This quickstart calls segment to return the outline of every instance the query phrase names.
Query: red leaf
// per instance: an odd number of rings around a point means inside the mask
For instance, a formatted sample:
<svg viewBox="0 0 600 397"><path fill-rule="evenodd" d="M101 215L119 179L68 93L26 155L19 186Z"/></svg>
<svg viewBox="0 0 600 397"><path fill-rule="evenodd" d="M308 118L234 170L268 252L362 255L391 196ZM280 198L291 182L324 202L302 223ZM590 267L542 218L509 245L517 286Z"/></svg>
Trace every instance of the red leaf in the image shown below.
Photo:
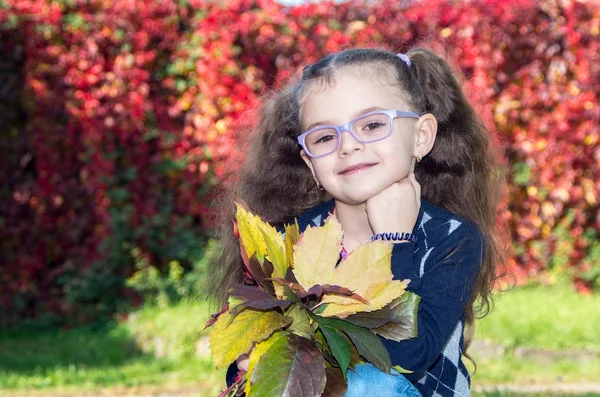
<svg viewBox="0 0 600 397"><path fill-rule="evenodd" d="M287 300L279 300L256 287L243 285L244 284L236 284L229 291L230 296L237 298L244 301L230 310L231 314L234 315L244 308L249 307L261 310L271 309L277 307L284 309L289 306L292 302Z"/></svg>

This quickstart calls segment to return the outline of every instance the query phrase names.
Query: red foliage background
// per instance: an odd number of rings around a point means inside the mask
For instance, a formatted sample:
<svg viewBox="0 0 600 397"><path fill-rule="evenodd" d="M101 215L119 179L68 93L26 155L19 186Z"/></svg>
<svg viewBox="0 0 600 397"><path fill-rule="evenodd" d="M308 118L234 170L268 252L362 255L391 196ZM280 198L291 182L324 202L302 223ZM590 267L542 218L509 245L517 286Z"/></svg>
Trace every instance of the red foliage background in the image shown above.
<svg viewBox="0 0 600 397"><path fill-rule="evenodd" d="M236 149L237 130L252 123L260 95L287 80L302 67L333 51L352 46L374 45L402 52L422 42L448 55L465 74L465 90L501 146L511 171L507 196L498 221L507 221L515 244L510 266L517 279L571 277L582 292L600 285L599 145L600 6L592 2L481 1L464 3L426 0L409 5L387 0L366 5L358 1L339 4L324 3L285 7L270 0L235 0L229 1L5 0L0 3L0 50L6 71L1 94L2 122L0 213L0 308L7 323L44 316L63 321L87 322L96 316L109 316L129 294L122 281L132 274L140 257L161 268L173 260L191 264L205 230L212 188L234 170L241 154Z"/></svg>

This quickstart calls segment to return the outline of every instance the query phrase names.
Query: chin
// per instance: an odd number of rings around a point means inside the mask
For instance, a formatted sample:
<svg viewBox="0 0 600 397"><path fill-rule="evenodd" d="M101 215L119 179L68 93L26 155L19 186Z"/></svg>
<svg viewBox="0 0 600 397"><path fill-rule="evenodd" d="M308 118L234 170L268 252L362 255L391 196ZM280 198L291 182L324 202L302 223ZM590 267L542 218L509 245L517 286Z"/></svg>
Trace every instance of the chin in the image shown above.
<svg viewBox="0 0 600 397"><path fill-rule="evenodd" d="M359 205L363 204L368 200L376 195L380 192L375 189L363 189L365 190L355 191L350 194L344 195L344 199L340 201L342 201L349 205Z"/></svg>

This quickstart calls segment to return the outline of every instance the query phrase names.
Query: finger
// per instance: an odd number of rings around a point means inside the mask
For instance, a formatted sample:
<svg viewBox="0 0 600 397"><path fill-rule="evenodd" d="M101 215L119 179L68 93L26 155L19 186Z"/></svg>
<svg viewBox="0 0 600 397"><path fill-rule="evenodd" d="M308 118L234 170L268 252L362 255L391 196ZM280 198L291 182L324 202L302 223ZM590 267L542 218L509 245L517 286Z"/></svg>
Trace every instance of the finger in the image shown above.
<svg viewBox="0 0 600 397"><path fill-rule="evenodd" d="M245 355L241 355L236 361L236 364L238 368L238 369L242 370L247 371L249 366L249 356Z"/></svg>

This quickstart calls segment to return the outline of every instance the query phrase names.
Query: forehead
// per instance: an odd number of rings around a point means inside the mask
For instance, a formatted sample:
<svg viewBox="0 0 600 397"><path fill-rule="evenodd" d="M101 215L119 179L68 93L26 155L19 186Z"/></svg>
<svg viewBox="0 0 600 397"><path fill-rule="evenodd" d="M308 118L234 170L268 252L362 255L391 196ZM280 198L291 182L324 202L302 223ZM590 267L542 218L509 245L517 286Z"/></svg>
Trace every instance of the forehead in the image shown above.
<svg viewBox="0 0 600 397"><path fill-rule="evenodd" d="M393 73L383 67L362 67L347 68L336 72L331 76L313 81L307 86L300 99L301 103L300 119L304 129L312 124L325 122L335 124L345 123L365 109L376 107L387 109L408 110L407 102Z"/></svg>

